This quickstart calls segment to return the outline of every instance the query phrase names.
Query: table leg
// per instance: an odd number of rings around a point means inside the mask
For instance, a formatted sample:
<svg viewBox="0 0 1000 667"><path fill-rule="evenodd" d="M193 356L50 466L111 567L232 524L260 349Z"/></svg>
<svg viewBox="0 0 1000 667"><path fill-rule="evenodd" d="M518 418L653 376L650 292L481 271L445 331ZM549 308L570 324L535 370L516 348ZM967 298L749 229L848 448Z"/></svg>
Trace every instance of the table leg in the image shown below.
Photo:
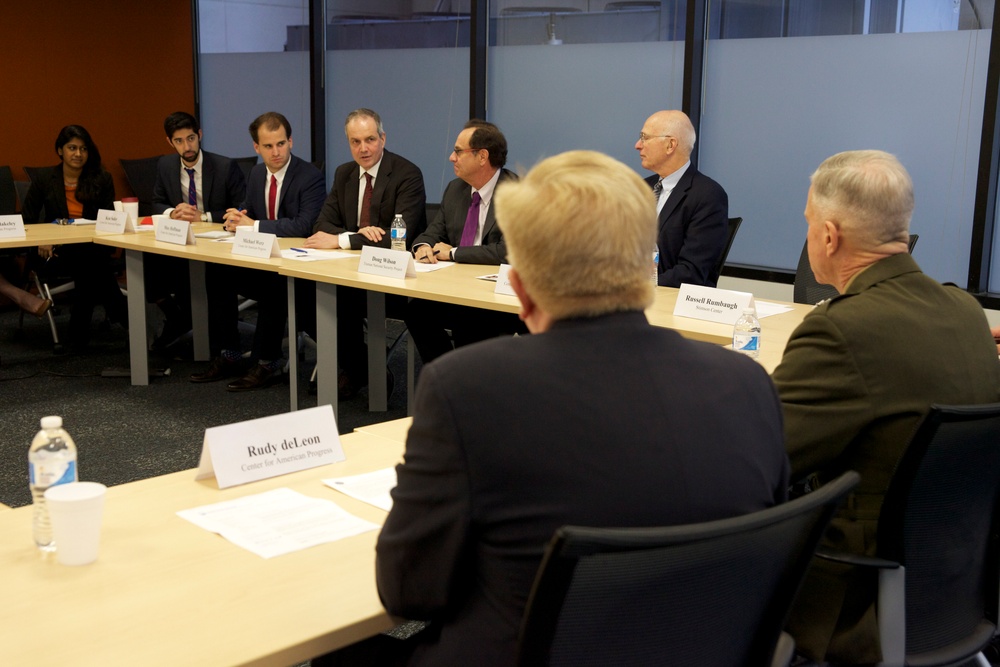
<svg viewBox="0 0 1000 667"><path fill-rule="evenodd" d="M387 411L386 345L385 293L369 290L367 296L368 363L369 373L369 411Z"/></svg>
<svg viewBox="0 0 1000 667"><path fill-rule="evenodd" d="M296 411L298 406L298 332L296 320L295 299L295 281L294 277L287 277L288 318L288 333L289 367L290 407L290 411Z"/></svg>
<svg viewBox="0 0 1000 667"><path fill-rule="evenodd" d="M330 283L316 282L317 354L317 381L318 405L328 404L332 405L336 417L338 404L337 385L338 372L337 351L338 338L337 323L337 285Z"/></svg>
<svg viewBox="0 0 1000 667"><path fill-rule="evenodd" d="M205 262L189 260L189 266L191 297L193 347L195 361L210 361L209 333L208 328L208 312Z"/></svg>
<svg viewBox="0 0 1000 667"><path fill-rule="evenodd" d="M127 249L125 252L128 293L127 299L129 324L129 340L131 383L136 386L144 386L149 384L147 341L146 304L143 267L143 252Z"/></svg>

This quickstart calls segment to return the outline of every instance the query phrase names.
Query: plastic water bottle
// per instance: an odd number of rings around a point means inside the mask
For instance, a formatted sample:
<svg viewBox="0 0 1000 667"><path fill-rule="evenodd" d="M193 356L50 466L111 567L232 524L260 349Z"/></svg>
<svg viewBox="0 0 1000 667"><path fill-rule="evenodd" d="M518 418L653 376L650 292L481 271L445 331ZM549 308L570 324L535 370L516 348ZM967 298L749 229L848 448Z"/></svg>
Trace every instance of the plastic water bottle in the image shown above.
<svg viewBox="0 0 1000 667"><path fill-rule="evenodd" d="M761 339L761 326L753 308L746 308L734 325L733 336L733 349L741 353L756 359L759 355Z"/></svg>
<svg viewBox="0 0 1000 667"><path fill-rule="evenodd" d="M658 276L659 254L659 250L658 245L654 245L654 248L652 254L652 263L651 280L654 287L658 286Z"/></svg>
<svg viewBox="0 0 1000 667"><path fill-rule="evenodd" d="M58 416L46 416L41 419L41 429L34 438L29 449L29 482L33 500L33 534L36 545L43 551L53 551L55 547L52 538L52 531L48 509L45 502L44 493L50 487L60 484L78 481L77 466L77 449L71 437L62 427L62 418Z"/></svg>
<svg viewBox="0 0 1000 667"><path fill-rule="evenodd" d="M406 237L407 229L403 218L401 214L396 214L391 226L391 249L395 251L406 251Z"/></svg>

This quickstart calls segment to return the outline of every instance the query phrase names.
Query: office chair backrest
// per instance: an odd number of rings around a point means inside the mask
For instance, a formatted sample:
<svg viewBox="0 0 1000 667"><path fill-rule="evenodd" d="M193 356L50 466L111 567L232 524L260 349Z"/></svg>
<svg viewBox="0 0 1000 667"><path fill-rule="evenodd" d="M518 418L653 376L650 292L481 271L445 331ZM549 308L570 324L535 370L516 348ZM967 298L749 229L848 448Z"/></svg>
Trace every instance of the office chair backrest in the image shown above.
<svg viewBox="0 0 1000 667"><path fill-rule="evenodd" d="M824 300L832 298L838 295L836 288L831 285L820 284L816 280L808 259L808 245L806 241L803 246L797 266L793 289L793 302L814 305ZM919 234L910 234L908 248L911 255L919 238Z"/></svg>
<svg viewBox="0 0 1000 667"><path fill-rule="evenodd" d="M724 267L729 253L734 241L736 235L742 222L742 217L728 218L727 239L720 256L715 269L714 274L717 281Z"/></svg>
<svg viewBox="0 0 1000 667"><path fill-rule="evenodd" d="M157 165L161 155L147 158L131 159L119 159L130 187L134 195L139 200L138 215L143 216L153 215L153 197L157 175Z"/></svg>
<svg viewBox="0 0 1000 667"><path fill-rule="evenodd" d="M31 167L25 166L23 168L29 180L29 183L35 181L40 173L46 167Z"/></svg>
<svg viewBox="0 0 1000 667"><path fill-rule="evenodd" d="M815 492L785 504L744 516L699 524L661 528L560 528L548 546L528 601L519 639L519 665L602 665L743 666L769 665L792 602L820 538L839 501L859 482L858 474L849 472Z"/></svg>
<svg viewBox="0 0 1000 667"><path fill-rule="evenodd" d="M10 166L0 166L0 215L11 215L17 213L17 199L12 172Z"/></svg>
<svg viewBox="0 0 1000 667"><path fill-rule="evenodd" d="M917 429L894 474L882 506L877 534L878 556L905 566L906 655L939 651L957 651L957 655L973 655L988 642L996 629L998 556L996 551L997 503L1000 493L1000 403L980 406L934 406Z"/></svg>
<svg viewBox="0 0 1000 667"><path fill-rule="evenodd" d="M232 158L232 160L239 166L242 171L244 176L244 180L248 180L250 172L257 162L257 155L248 157Z"/></svg>
<svg viewBox="0 0 1000 667"><path fill-rule="evenodd" d="M23 205L30 185L30 181L14 181L14 185L17 196L18 204L18 210L23 210ZM31 221L25 220L24 223L35 222L39 221ZM43 216L39 215L40 219Z"/></svg>

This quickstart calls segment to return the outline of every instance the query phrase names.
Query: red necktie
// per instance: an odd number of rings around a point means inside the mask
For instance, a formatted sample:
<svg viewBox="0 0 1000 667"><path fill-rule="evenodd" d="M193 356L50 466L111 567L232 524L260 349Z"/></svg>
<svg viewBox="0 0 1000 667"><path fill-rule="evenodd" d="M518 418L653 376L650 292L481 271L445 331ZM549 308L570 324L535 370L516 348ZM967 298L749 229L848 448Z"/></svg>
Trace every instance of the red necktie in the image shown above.
<svg viewBox="0 0 1000 667"><path fill-rule="evenodd" d="M370 210L373 191L372 182L372 177L369 173L365 173L366 180L366 184L363 197L359 223L359 228L370 226Z"/></svg>
<svg viewBox="0 0 1000 667"><path fill-rule="evenodd" d="M479 226L479 218L481 197L478 192L473 192L470 206L468 210L467 217L460 242L459 246L473 246Z"/></svg>
<svg viewBox="0 0 1000 667"><path fill-rule="evenodd" d="M278 190L277 181L274 175L272 173L268 199L268 220L276 220L275 204Z"/></svg>

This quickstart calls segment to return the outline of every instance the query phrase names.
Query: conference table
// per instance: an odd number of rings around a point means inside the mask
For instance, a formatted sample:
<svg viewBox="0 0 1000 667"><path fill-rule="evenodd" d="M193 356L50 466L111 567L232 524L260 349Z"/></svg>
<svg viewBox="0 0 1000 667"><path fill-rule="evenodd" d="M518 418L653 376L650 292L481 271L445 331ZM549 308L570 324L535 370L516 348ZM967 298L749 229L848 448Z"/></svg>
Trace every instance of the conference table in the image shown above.
<svg viewBox="0 0 1000 667"><path fill-rule="evenodd" d="M129 293L130 354L132 385L148 385L148 355L145 335L146 327L143 255L150 252L190 260L195 360L208 360L207 303L204 274L206 261L275 272L288 279L289 331L295 331L294 278L316 282L317 362L320 369L337 369L337 286L364 289L367 294L369 340L385 340L385 294L439 301L517 314L520 304L515 296L494 293L496 283L478 278L498 272L497 266L447 263L440 271L418 272L414 278L390 278L358 272L361 251L348 251L351 257L309 262L277 258L261 259L232 254L232 245L198 237L194 245L180 245L157 241L151 232L119 234L93 234L93 242L125 249ZM679 289L657 287L653 304L646 312L651 324L676 330L686 337L721 345L730 345L733 326L672 315ZM762 319L762 348L759 361L770 373L777 366L789 335L813 306L781 303L791 310ZM386 410L387 392L384 346L369 345L369 408L375 411ZM319 372L318 377L318 404L337 405L337 372ZM409 348L408 399L413 402L413 353L412 340ZM191 226L195 233L221 230L220 224L200 223ZM302 245L302 238L278 238L281 249ZM297 409L297 381L290 382L290 408ZM289 354L290 378L297 378L297 355Z"/></svg>
<svg viewBox="0 0 1000 667"><path fill-rule="evenodd" d="M379 602L374 575L375 530L266 560L177 516L175 512L283 487L314 497L331 499L347 512L381 526L387 512L326 487L320 479L373 471L395 465L402 458L403 440L361 432L340 436L346 461L220 490L214 479L196 481L193 469L108 488L98 561L86 566L62 566L36 549L31 539L31 505L0 512L0 587L5 593L0 614L0 665L73 665L78 667L137 664L149 667L290 666L380 633L394 624Z"/></svg>
<svg viewBox="0 0 1000 667"><path fill-rule="evenodd" d="M20 238L0 238L0 249L34 247L48 245L70 244L91 242L94 235L94 225L62 225L40 223L23 225L27 236Z"/></svg>

